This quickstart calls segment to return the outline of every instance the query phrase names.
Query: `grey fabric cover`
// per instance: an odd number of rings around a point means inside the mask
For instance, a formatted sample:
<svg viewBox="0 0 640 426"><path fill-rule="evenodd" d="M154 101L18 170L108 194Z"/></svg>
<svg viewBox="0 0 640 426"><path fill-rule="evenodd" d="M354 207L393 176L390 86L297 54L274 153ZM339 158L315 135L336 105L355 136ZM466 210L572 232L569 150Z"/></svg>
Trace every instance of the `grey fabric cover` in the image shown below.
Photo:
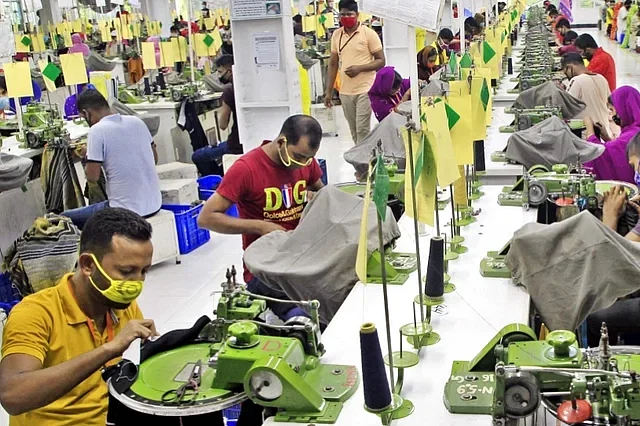
<svg viewBox="0 0 640 426"><path fill-rule="evenodd" d="M367 172L372 151L381 139L385 158L395 158L400 169L405 169L406 156L404 142L400 130L406 123L406 118L396 112L392 112L380 122L374 128L364 140L347 151L344 155L344 160L353 165L357 172L361 174Z"/></svg>
<svg viewBox="0 0 640 426"><path fill-rule="evenodd" d="M88 56L84 58L86 67L88 71L111 71L116 67L116 63L110 61L104 58L103 56L92 51Z"/></svg>
<svg viewBox="0 0 640 426"><path fill-rule="evenodd" d="M320 60L316 59L315 59L310 56L304 52L298 51L296 51L296 57L298 61L302 66L305 70L308 70Z"/></svg>
<svg viewBox="0 0 640 426"><path fill-rule="evenodd" d="M32 159L0 152L0 192L7 191L15 188L19 188L27 182L33 163Z"/></svg>
<svg viewBox="0 0 640 426"><path fill-rule="evenodd" d="M212 92L223 92L231 83L225 84L220 81L217 73L211 73L213 74L205 75L202 79L203 83L205 84L206 88Z"/></svg>
<svg viewBox="0 0 640 426"><path fill-rule="evenodd" d="M590 161L600 156L606 147L585 141L573 134L570 128L559 118L554 116L547 119L525 130L513 134L509 137L506 149L506 158L522 165L527 168L539 164L550 166L557 164L575 164L579 160L583 162Z"/></svg>
<svg viewBox="0 0 640 426"><path fill-rule="evenodd" d="M607 227L589 212L584 211L577 215L551 225L531 223L524 226L514 234L505 262L512 272L514 281L527 289L546 326L551 330L574 330L592 313L609 307L619 298L629 295L640 288L640 245L625 238Z"/></svg>
<svg viewBox="0 0 640 426"><path fill-rule="evenodd" d="M586 104L558 87L554 81L550 81L521 92L512 107L517 108L531 109L537 106L558 106L561 108L563 119L573 119L586 108Z"/></svg>
<svg viewBox="0 0 640 426"><path fill-rule="evenodd" d="M305 209L298 227L292 232L277 231L263 236L248 247L244 254L244 262L250 272L268 286L283 291L291 300L308 300L317 299L320 303L320 315L322 323L329 323L355 284L358 280L355 270L356 259L364 199L348 194L333 186L328 186L319 191ZM375 206L372 201L369 209L368 224L368 252L372 253L378 246L376 213ZM400 236L400 231L391 211L387 207L387 216L383 226L384 243L389 244Z"/></svg>
<svg viewBox="0 0 640 426"><path fill-rule="evenodd" d="M151 114L143 114L141 115L129 107L118 100L114 99L111 104L111 108L116 112L123 115L131 115L136 116L142 120L148 128L153 138L156 135L159 129L160 121L159 115Z"/></svg>
<svg viewBox="0 0 640 426"><path fill-rule="evenodd" d="M420 94L422 97L435 96L441 96L446 95L449 91L449 83L440 79L440 78L435 76L440 74L442 70L440 70L431 77L429 83L420 89Z"/></svg>

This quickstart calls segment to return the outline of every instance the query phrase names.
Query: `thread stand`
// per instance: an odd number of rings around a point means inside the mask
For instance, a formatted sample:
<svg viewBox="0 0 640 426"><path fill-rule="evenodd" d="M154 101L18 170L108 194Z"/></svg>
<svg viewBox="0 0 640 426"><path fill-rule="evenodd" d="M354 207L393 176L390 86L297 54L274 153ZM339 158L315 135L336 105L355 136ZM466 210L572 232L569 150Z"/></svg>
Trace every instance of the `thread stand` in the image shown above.
<svg viewBox="0 0 640 426"><path fill-rule="evenodd" d="M445 258L444 265L444 292L445 294L454 292L456 289L456 285L450 282L451 278L451 277L448 272L449 268L449 263Z"/></svg>
<svg viewBox="0 0 640 426"><path fill-rule="evenodd" d="M446 241L447 239L446 234L445 236L445 251L444 258L445 264L449 262L450 261L456 260L459 258L459 254L456 252L451 250L450 247L450 243Z"/></svg>
<svg viewBox="0 0 640 426"><path fill-rule="evenodd" d="M471 178L471 189L469 199L472 200L477 200L483 196L485 192L479 191L482 186L481 181L480 183L479 179L474 166Z"/></svg>
<svg viewBox="0 0 640 426"><path fill-rule="evenodd" d="M458 212L459 216L459 220L457 221L457 225L462 227L463 226L467 226L477 221L477 218L473 214L474 212L472 206L457 206L456 208Z"/></svg>
<svg viewBox="0 0 640 426"><path fill-rule="evenodd" d="M404 325L399 329L402 336L406 337L407 342L412 345L415 349L420 350L422 347L434 345L440 341L440 335L432 330L434 329L429 322L425 322L416 326L412 323ZM431 306L426 305L427 316L430 318L431 314Z"/></svg>

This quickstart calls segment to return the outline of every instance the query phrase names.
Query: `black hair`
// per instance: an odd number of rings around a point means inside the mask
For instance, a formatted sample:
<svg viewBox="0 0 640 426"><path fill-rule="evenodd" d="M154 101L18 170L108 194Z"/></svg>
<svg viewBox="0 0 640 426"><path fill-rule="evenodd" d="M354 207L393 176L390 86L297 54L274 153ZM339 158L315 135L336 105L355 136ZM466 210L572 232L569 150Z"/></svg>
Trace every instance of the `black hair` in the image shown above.
<svg viewBox="0 0 640 426"><path fill-rule="evenodd" d="M302 20L302 16L299 14L297 14L292 17L293 21L299 24L301 24L303 19Z"/></svg>
<svg viewBox="0 0 640 426"><path fill-rule="evenodd" d="M216 67L227 66L233 66L234 64L234 59L233 55L225 54L222 55L216 59L215 63Z"/></svg>
<svg viewBox="0 0 640 426"><path fill-rule="evenodd" d="M81 110L94 109L105 109L109 108L108 102L102 94L98 90L92 89L85 89L77 98L77 108L80 112Z"/></svg>
<svg viewBox="0 0 640 426"><path fill-rule="evenodd" d="M172 25L170 28L170 32L179 32L180 30L178 25Z"/></svg>
<svg viewBox="0 0 640 426"><path fill-rule="evenodd" d="M556 24L556 29L560 29L558 28L563 27L570 29L572 27L567 19L560 19Z"/></svg>
<svg viewBox="0 0 640 426"><path fill-rule="evenodd" d="M563 39L564 43L564 44L568 44L573 41L577 39L578 35L575 31L571 30L570 30L566 32Z"/></svg>
<svg viewBox="0 0 640 426"><path fill-rule="evenodd" d="M637 133L634 137L633 136L627 145L626 149L627 159L628 159L633 155L640 157L640 133Z"/></svg>
<svg viewBox="0 0 640 426"><path fill-rule="evenodd" d="M358 5L356 1L354 0L341 0L339 3L339 7L338 5L339 10L346 9L353 12L358 12Z"/></svg>
<svg viewBox="0 0 640 426"><path fill-rule="evenodd" d="M551 11L552 10L557 10L557 7L552 3L551 3L546 7L546 11L547 13Z"/></svg>
<svg viewBox="0 0 640 426"><path fill-rule="evenodd" d="M569 53L562 56L561 64L561 68L564 69L567 65L572 64L580 65L584 65L584 61L581 55L577 53Z"/></svg>
<svg viewBox="0 0 640 426"><path fill-rule="evenodd" d="M286 137L288 144L296 146L302 136L307 136L309 140L309 147L313 149L318 148L321 141L323 132L321 127L317 120L311 116L299 114L300 115L293 115L286 119L280 131L280 135Z"/></svg>
<svg viewBox="0 0 640 426"><path fill-rule="evenodd" d="M464 23L465 27L476 28L480 28L480 27L477 21L472 17L469 17L465 19Z"/></svg>
<svg viewBox="0 0 640 426"><path fill-rule="evenodd" d="M88 252L94 254L100 261L103 256L111 251L111 244L114 236L118 235L137 242L146 242L151 239L152 231L152 227L148 222L135 212L121 208L107 208L97 212L90 217L83 228L80 239L80 253Z"/></svg>
<svg viewBox="0 0 640 426"><path fill-rule="evenodd" d="M443 39L444 40L448 40L450 41L454 39L454 35L451 29L447 28L444 28L440 30L439 34L439 38Z"/></svg>
<svg viewBox="0 0 640 426"><path fill-rule="evenodd" d="M394 71L395 75L394 76L394 80L392 85L392 89L397 89L401 87L403 80L402 76L396 71Z"/></svg>
<svg viewBox="0 0 640 426"><path fill-rule="evenodd" d="M631 0L626 0L624 3L625 6L631 6L632 2Z"/></svg>
<svg viewBox="0 0 640 426"><path fill-rule="evenodd" d="M549 10L548 14L550 17L554 17L559 16L559 12L556 8Z"/></svg>
<svg viewBox="0 0 640 426"><path fill-rule="evenodd" d="M2 91L7 91L7 87L6 80L4 76L0 76L0 89L4 90Z"/></svg>
<svg viewBox="0 0 640 426"><path fill-rule="evenodd" d="M598 45L593 37L589 34L584 33L579 36L578 36L574 44L577 48L584 50L588 48L598 49Z"/></svg>

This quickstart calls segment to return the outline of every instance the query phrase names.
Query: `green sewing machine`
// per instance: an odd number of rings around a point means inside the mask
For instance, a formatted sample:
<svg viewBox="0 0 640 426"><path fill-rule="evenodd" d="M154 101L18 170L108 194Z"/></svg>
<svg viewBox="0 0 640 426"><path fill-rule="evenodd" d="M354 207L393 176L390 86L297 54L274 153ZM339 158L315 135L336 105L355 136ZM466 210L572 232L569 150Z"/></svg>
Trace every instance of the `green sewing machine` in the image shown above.
<svg viewBox="0 0 640 426"><path fill-rule="evenodd" d="M509 110L515 114L515 118L511 125L505 126L501 126L498 130L502 133L512 133L528 129L533 126L551 117L556 116L562 118L561 108L557 106L541 106L530 109L513 108Z"/></svg>
<svg viewBox="0 0 640 426"><path fill-rule="evenodd" d="M597 425L640 425L640 382L636 374L640 366L640 347L624 346L610 346L608 333L605 323L602 327L599 348L579 349L574 332L560 330L549 333L545 340L537 340L533 330L522 324L513 324L504 328L470 361L454 361L449 379L444 388L444 404L451 413L458 414L491 415L493 426L513 425L520 419L528 419L537 411L540 405L563 424Z"/></svg>
<svg viewBox="0 0 640 426"><path fill-rule="evenodd" d="M41 148L47 143L58 139L70 137L64 126L64 122L61 118L58 109L39 103L32 103L27 105L22 117L23 128L22 132L19 131L14 134L21 147L35 149Z"/></svg>
<svg viewBox="0 0 640 426"><path fill-rule="evenodd" d="M325 349L321 342L317 301L301 302L279 301L298 305L307 309L311 317L293 317L283 325L271 325L260 321L259 317L266 309L266 300L276 300L248 293L244 284L235 283L235 269L227 273L227 281L222 284L222 293L214 312L216 318L205 326L194 343L151 356L139 365L137 377L130 388L118 394L113 385L113 378L108 381L110 394L130 409L147 414L181 417L219 411L249 399L259 405L277 409L275 421L329 424L336 422L344 403L354 394L360 381L356 366L324 364L320 361Z"/></svg>
<svg viewBox="0 0 640 426"><path fill-rule="evenodd" d="M195 98L199 96L199 89L197 85L188 83L187 84L173 85L167 88L163 93L165 97L170 99L174 102L181 102L185 98Z"/></svg>
<svg viewBox="0 0 640 426"><path fill-rule="evenodd" d="M125 86L119 86L118 89L118 100L125 104L136 104L144 102L144 99L140 95L138 89L129 88Z"/></svg>

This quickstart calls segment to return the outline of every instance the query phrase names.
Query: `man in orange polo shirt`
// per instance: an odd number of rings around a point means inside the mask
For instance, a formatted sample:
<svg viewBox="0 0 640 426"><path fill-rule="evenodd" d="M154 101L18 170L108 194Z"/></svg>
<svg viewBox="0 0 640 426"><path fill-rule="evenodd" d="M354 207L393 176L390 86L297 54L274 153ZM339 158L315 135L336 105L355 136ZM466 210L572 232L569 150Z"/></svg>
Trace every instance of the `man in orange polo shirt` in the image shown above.
<svg viewBox="0 0 640 426"><path fill-rule="evenodd" d="M99 370L104 366L116 363L132 342L139 338L144 340L157 334L152 320L144 319L135 301L142 290L143 282L150 266L153 252L150 224L137 214L121 208L107 208L96 213L87 221L81 236L78 267L75 273L66 275L57 286L43 290L27 297L14 307L5 326L0 367L0 403L11 416L9 426L104 426L108 407L108 390Z"/></svg>
<svg viewBox="0 0 640 426"><path fill-rule="evenodd" d="M592 72L602 75L607 81L611 92L613 92L616 88L616 73L615 62L611 55L598 46L596 42L592 36L588 34L581 34L574 43L578 51L589 63L587 69Z"/></svg>
<svg viewBox="0 0 640 426"><path fill-rule="evenodd" d="M338 71L340 71L340 99L343 109L354 143L359 143L369 134L372 112L368 93L375 79L376 72L385 66L385 59L380 39L376 32L358 23L358 6L355 0L342 0L339 4L340 23L342 27L333 33L331 41L331 52L325 101L326 108L331 108L333 90Z"/></svg>

